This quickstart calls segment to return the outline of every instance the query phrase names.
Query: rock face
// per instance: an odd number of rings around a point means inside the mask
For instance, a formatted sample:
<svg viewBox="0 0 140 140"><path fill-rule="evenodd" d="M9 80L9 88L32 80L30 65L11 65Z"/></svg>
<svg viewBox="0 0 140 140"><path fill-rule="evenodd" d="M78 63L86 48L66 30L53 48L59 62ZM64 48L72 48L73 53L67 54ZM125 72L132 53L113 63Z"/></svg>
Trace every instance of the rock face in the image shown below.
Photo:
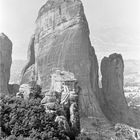
<svg viewBox="0 0 140 140"><path fill-rule="evenodd" d="M8 85L10 77L10 71L12 60L11 53L12 55L12 43L6 35L2 33L1 35L0 33L0 93L7 94L8 94Z"/></svg>
<svg viewBox="0 0 140 140"><path fill-rule="evenodd" d="M103 59L101 63L102 82L102 93L99 95L100 105L103 111L103 112L108 119L114 122L122 122L131 125L131 126L140 127L139 121L140 123L140 118L130 109L129 108L127 104L126 99L124 95L123 84L123 80L124 76L123 75L124 69L124 65L122 57L120 54L113 54L108 57L103 58Z"/></svg>
<svg viewBox="0 0 140 140"><path fill-rule="evenodd" d="M28 52L27 59L28 59L26 64L23 69L21 75L21 79L20 83L21 85L25 83L27 83L32 79L34 74L34 69L35 59L34 44L35 37L34 34L31 38L28 48Z"/></svg>
<svg viewBox="0 0 140 140"><path fill-rule="evenodd" d="M121 120L125 120L127 116L128 110L127 103L124 96L123 85L123 76L124 66L123 61L121 55L115 54L111 55L110 54L109 58L106 57L102 60L101 64L102 82L102 87L103 93L101 97L103 96L103 100L104 99L106 103L105 106L103 103L102 107L105 109L103 109L106 115L111 119ZM111 111L111 115L110 113Z"/></svg>
<svg viewBox="0 0 140 140"><path fill-rule="evenodd" d="M80 126L79 107L79 102L80 87L78 86L78 82L75 78L74 74L66 71L61 71L57 70L56 72L51 75L51 86L49 92L45 94L45 96L41 102L45 107L47 113L56 113L58 107L61 108L60 115L56 117L56 123L57 121L59 125L60 123L60 128L61 128L61 124L65 125L62 128L64 128L63 130L70 132L71 129L75 134L76 135L78 135L80 131ZM65 127L66 126L68 127Z"/></svg>
<svg viewBox="0 0 140 140"><path fill-rule="evenodd" d="M35 43L35 48L36 64L38 72L38 80L42 84L43 92L47 92L50 86L51 81L50 80L50 75L56 69L68 71L73 72L80 85L81 89L80 101L81 113L86 116L91 116L95 115L100 114L100 108L97 101L95 96L98 92L98 66L97 59L89 38L89 30L87 21L84 12L82 4L80 0L48 0L46 4L40 9L38 17L36 21L37 26L35 36L36 36Z"/></svg>
<svg viewBox="0 0 140 140"><path fill-rule="evenodd" d="M19 85L17 84L9 84L8 87L9 94L13 95L17 95L16 94L19 90Z"/></svg>
<svg viewBox="0 0 140 140"><path fill-rule="evenodd" d="M116 134L115 135L119 138L117 139L129 140L127 139L131 140L129 139L134 140L139 140L140 138L140 130L138 129L133 128L127 125L121 124L120 125L119 123L115 125L115 132Z"/></svg>
<svg viewBox="0 0 140 140"><path fill-rule="evenodd" d="M35 81L35 76L36 78L35 73L35 65L34 64L32 65L26 70L21 79L20 85L25 84L27 84L32 81Z"/></svg>
<svg viewBox="0 0 140 140"><path fill-rule="evenodd" d="M31 90L31 86L28 84L23 84L19 87L19 91L16 95L16 97L22 98L26 100L28 100L30 95Z"/></svg>

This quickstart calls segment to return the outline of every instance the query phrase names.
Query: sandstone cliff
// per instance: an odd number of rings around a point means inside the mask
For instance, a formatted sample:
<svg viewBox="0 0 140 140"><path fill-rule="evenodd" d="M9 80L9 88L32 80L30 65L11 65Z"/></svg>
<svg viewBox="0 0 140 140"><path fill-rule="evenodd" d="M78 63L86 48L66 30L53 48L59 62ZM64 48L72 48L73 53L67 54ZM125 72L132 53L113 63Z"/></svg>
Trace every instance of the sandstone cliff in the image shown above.
<svg viewBox="0 0 140 140"><path fill-rule="evenodd" d="M28 83L31 79L32 80L34 73L34 69L35 59L34 44L35 36L33 35L30 40L28 48L27 57L27 62L22 71L21 75L21 79L20 84Z"/></svg>
<svg viewBox="0 0 140 140"><path fill-rule="evenodd" d="M89 38L89 30L87 21L84 13L83 6L80 0L48 0L46 4L40 9L36 22L37 26L35 34L36 39L35 40L35 49L36 63L38 74L38 80L40 84L40 81L42 86L44 94L48 91L51 82L50 79L50 74L56 69L69 71L73 73L77 78L81 88L80 101L81 111L82 115L89 116L100 115L100 108L97 101L95 96L98 92L98 66L97 59Z"/></svg>
<svg viewBox="0 0 140 140"><path fill-rule="evenodd" d="M108 119L114 122L120 122L128 124L132 126L139 127L140 127L140 117L138 117L139 115L137 114L132 110L128 107L124 94L123 86L124 76L123 74L124 70L124 63L121 55L119 54L113 54L108 57L104 57L101 63L102 82L102 92L98 97L100 101L100 105L103 111L103 112Z"/></svg>
<svg viewBox="0 0 140 140"><path fill-rule="evenodd" d="M12 52L12 43L6 35L2 33L1 35L0 33L0 93L7 94L8 94L8 85L10 77L10 71L12 60L12 56L11 58Z"/></svg>

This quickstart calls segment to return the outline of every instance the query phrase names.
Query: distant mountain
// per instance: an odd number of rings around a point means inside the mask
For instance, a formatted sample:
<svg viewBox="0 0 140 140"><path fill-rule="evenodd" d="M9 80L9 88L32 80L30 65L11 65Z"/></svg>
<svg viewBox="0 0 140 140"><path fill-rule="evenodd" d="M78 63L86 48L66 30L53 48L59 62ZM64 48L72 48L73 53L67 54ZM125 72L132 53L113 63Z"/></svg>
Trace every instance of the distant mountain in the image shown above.
<svg viewBox="0 0 140 140"><path fill-rule="evenodd" d="M11 68L11 74L10 79L10 83L14 83L18 84L20 79L20 75L23 68L26 63L26 60L13 60Z"/></svg>
<svg viewBox="0 0 140 140"><path fill-rule="evenodd" d="M140 60L125 60L124 63L125 67L124 71L125 69L125 76L132 74L140 74Z"/></svg>
<svg viewBox="0 0 140 140"><path fill-rule="evenodd" d="M124 84L127 85L139 85L140 87L140 60L125 60L124 63L125 67L124 68Z"/></svg>
<svg viewBox="0 0 140 140"><path fill-rule="evenodd" d="M116 26L103 26L103 27L99 29L95 29L94 31L94 35L92 37L92 43L95 48L96 52L97 55L100 60L103 56L107 56L112 53L120 53L122 54L124 59L140 59L139 50L140 52L140 32L138 29L132 28L130 26L130 28L123 26L119 26L120 25Z"/></svg>

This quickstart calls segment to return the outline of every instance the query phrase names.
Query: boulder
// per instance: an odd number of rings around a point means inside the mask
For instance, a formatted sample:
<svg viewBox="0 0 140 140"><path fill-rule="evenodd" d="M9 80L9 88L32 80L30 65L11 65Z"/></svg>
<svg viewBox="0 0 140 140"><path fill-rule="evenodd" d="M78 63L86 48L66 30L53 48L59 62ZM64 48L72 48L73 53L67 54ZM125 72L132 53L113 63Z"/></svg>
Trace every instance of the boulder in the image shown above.
<svg viewBox="0 0 140 140"><path fill-rule="evenodd" d="M73 73L78 81L81 88L80 101L80 111L82 116L91 116L102 115L98 102L96 98L96 94L98 94L98 65L97 60L94 49L91 44L89 37L89 29L87 21L84 12L83 6L81 0L48 0L45 5L43 5L39 12L38 17L36 21L36 25L37 25L35 33L35 51L38 80L38 81L42 86L42 90L45 94L49 90L51 82L50 74L54 72L54 70L58 69L62 71L69 71Z"/></svg>
<svg viewBox="0 0 140 140"><path fill-rule="evenodd" d="M10 77L10 71L12 60L12 43L10 39L3 33L1 34L0 35L0 93L6 94L10 93L8 91L8 85Z"/></svg>
<svg viewBox="0 0 140 140"><path fill-rule="evenodd" d="M28 100L30 98L31 86L28 84L22 84L19 89L19 91L16 95L16 97L22 98L26 100Z"/></svg>

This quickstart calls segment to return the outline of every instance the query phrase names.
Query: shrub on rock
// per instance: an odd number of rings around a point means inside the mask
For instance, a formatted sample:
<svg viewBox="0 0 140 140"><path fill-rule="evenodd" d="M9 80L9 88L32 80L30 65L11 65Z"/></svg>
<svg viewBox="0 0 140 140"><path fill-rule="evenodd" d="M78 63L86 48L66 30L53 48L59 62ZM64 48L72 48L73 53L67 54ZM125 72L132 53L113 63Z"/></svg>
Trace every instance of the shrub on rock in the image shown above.
<svg viewBox="0 0 140 140"><path fill-rule="evenodd" d="M0 112L1 127L2 131L7 137L10 136L8 139L16 139L16 137L18 137L22 135L24 137L29 137L32 139L46 139L59 140L59 139L63 140L67 140L68 138L64 132L64 131L59 128L57 123L54 121L57 114L47 114L44 107L41 103L41 99L39 98L36 99L36 98L28 100L29 101L21 99L23 98L9 97L3 97L1 100L1 114Z"/></svg>

